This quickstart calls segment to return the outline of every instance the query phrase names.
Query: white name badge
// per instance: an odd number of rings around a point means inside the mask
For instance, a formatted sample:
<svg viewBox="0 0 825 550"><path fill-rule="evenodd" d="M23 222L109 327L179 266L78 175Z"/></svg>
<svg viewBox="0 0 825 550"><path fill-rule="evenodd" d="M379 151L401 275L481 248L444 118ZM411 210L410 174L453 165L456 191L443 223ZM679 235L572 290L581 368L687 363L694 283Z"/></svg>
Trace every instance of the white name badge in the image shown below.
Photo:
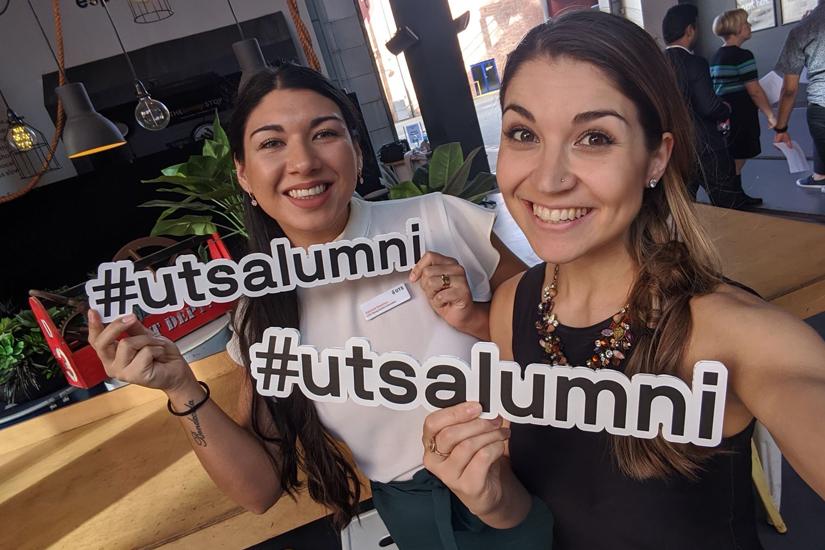
<svg viewBox="0 0 825 550"><path fill-rule="evenodd" d="M360 308L364 315L367 321L371 320L392 309L410 300L411 297L404 283L401 284L361 304Z"/></svg>

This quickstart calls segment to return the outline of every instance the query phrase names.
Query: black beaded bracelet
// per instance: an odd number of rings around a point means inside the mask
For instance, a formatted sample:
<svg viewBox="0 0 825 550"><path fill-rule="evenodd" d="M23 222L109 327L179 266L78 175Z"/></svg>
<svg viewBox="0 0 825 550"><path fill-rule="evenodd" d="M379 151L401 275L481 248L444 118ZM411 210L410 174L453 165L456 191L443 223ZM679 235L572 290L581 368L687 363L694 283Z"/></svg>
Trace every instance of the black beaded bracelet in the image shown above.
<svg viewBox="0 0 825 550"><path fill-rule="evenodd" d="M197 382L204 388L206 393L202 400L191 407L191 408L184 412L178 412L174 411L171 404L171 400L167 400L167 406L168 410L172 415L180 417L187 416L195 412L205 403L209 400L210 396L210 390L207 384L201 380Z"/></svg>
<svg viewBox="0 0 825 550"><path fill-rule="evenodd" d="M774 127L774 129L773 129L775 133L785 133L788 131L788 127L787 125L784 127Z"/></svg>

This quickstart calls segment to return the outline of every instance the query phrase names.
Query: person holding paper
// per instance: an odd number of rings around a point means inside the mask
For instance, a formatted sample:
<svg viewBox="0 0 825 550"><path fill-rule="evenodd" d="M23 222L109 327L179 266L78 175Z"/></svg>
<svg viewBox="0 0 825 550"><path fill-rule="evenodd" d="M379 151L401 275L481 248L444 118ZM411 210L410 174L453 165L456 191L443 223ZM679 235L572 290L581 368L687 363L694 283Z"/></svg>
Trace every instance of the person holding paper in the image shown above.
<svg viewBox="0 0 825 550"><path fill-rule="evenodd" d="M226 351L249 371L249 350L269 327L298 328L305 342L320 349L341 348L353 335L370 339L374 352L405 352L422 363L427 357L445 354L469 359L470 349L478 339L489 339L488 299L499 284L524 267L492 234L494 213L463 200L437 193L404 200L370 203L353 196L363 164L361 140L369 139L350 99L317 72L289 63L256 74L239 93L228 135L235 158L239 184L243 189L250 252L270 253L270 240L286 236L293 246L307 248L332 241L360 239L404 231L407 219L419 218L426 252L411 273L400 272L242 299L234 320L235 334ZM255 393L251 372L240 398L238 424L212 402L172 343L155 337L130 315L103 327L94 311L89 316L90 340L111 376L167 392L170 412L180 416L198 457L216 484L240 505L261 514L286 494L295 494L305 477L310 496L331 509L336 527L345 527L357 512L361 491L356 466L371 482L373 501L396 543L403 549L502 548L549 548L552 517L539 499L529 505L529 519L513 529L492 529L472 514L435 478L424 470L419 437L427 411L422 408L401 411L346 402L313 402L297 390L285 399L264 398ZM489 440L507 437L500 423L486 422ZM377 317L373 306L377 298L383 304ZM129 337L115 340L124 329Z"/></svg>
<svg viewBox="0 0 825 550"><path fill-rule="evenodd" d="M634 23L602 12L580 10L533 28L509 56L501 87L502 136L497 175L505 204L538 256L545 262L504 283L495 293L491 313L491 334L504 359L523 365L567 365L593 369L617 369L629 376L641 373L670 374L690 383L696 362L713 359L724 363L729 373L722 442L718 448L706 448L624 436L575 429L512 423L508 449L504 442L484 443L478 404L463 404L432 413L426 421L422 442L428 456L424 463L477 514L499 525L518 525L529 507L529 494L540 496L555 514L554 549L760 550L756 531L751 476L751 437L756 418L768 428L797 472L821 495L825 496L825 429L825 343L808 325L722 278L718 257L684 189L694 156L687 109L671 99L678 94L677 83L654 39ZM611 391L600 391L597 408L612 411ZM578 213L573 219L558 214L571 209ZM581 402L580 389L568 394Z"/></svg>
<svg viewBox="0 0 825 550"><path fill-rule="evenodd" d="M812 11L794 28L789 32L775 68L783 77L774 141L792 147L793 143L789 133L788 124L798 90L801 72L807 68L809 82L807 90L807 122L814 146L814 170L812 174L796 181L797 186L825 191L825 1L820 0L819 5Z"/></svg>
<svg viewBox="0 0 825 550"><path fill-rule="evenodd" d="M724 130L731 115L730 107L714 93L707 61L692 51L698 35L697 27L698 9L692 4L679 4L668 9L662 24L662 33L667 45L666 54L676 75L680 93L688 108L693 121L698 158L696 176L688 178L686 184L690 195L694 200L700 184L704 187L713 205L731 208L752 207L763 203L760 198L750 197L743 191L740 180L736 178L735 165L728 151ZM670 99L676 101L679 95Z"/></svg>
<svg viewBox="0 0 825 550"><path fill-rule="evenodd" d="M731 107L729 143L729 151L735 162L736 177L741 187L741 173L747 159L758 156L761 152L759 120L757 114L757 109L763 113L772 129L776 123L776 119L767 97L759 82L755 58L749 50L744 49L740 46L751 37L751 26L748 20L748 13L743 9L728 10L715 18L712 31L723 40L724 45L718 49L710 61L710 72L716 94Z"/></svg>

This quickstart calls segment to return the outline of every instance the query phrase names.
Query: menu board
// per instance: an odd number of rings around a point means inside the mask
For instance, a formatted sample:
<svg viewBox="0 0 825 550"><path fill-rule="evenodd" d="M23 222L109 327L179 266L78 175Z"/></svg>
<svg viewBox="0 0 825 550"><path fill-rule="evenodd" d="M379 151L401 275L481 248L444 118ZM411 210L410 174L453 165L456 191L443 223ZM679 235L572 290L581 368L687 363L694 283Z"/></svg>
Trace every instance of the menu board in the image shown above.
<svg viewBox="0 0 825 550"><path fill-rule="evenodd" d="M782 22L783 25L801 20L808 12L816 8L819 0L781 0Z"/></svg>
<svg viewBox="0 0 825 550"><path fill-rule="evenodd" d="M737 0L737 8L741 8L748 12L748 19L751 24L752 31L757 31L776 26L776 21L774 0Z"/></svg>

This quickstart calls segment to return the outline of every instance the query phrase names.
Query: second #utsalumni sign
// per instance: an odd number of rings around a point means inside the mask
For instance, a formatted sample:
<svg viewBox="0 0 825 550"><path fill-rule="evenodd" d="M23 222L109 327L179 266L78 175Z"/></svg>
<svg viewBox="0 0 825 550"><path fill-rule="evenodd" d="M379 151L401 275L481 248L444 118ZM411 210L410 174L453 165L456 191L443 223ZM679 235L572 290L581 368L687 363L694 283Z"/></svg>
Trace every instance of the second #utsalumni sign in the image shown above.
<svg viewBox="0 0 825 550"><path fill-rule="evenodd" d="M396 410L409 410L422 406L431 411L469 401L481 402L484 418L499 415L513 423L529 423L643 438L661 436L668 441L714 447L721 442L728 370L718 361L701 361L695 364L691 386L672 375L635 374L631 378L616 370L531 364L524 366L500 359L497 345L483 341L473 345L470 364L451 356L434 356L421 363L403 352L375 353L367 339L351 337L342 348L318 349L303 343L296 329L272 327L248 351L258 393L280 399L298 390L312 400L330 402L353 401L364 406L381 406ZM179 256L174 266L156 271L136 271L129 260L99 265L97 277L85 284L90 304L107 322L138 307L152 313L172 312L187 304L195 306L314 286L411 270L426 249L418 218L406 222L406 234L392 233L374 237L315 245L306 250L293 246L285 239L272 239L271 254L249 254L237 263L224 259L201 263L193 256Z"/></svg>

